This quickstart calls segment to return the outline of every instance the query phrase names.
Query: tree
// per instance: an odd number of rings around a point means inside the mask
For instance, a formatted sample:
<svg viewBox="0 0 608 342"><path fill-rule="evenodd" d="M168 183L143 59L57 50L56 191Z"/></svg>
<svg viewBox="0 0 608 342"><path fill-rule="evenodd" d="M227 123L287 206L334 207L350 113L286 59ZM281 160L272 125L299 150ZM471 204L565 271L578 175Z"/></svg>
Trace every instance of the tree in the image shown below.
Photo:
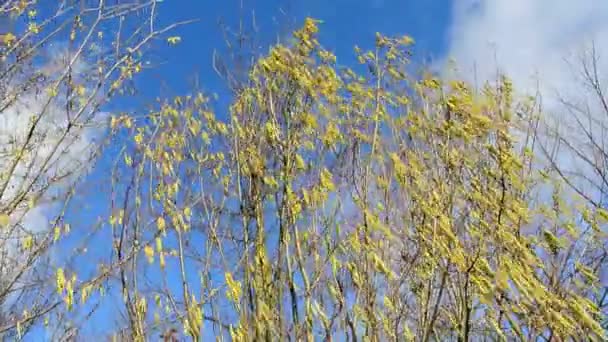
<svg viewBox="0 0 608 342"><path fill-rule="evenodd" d="M515 98L512 83L505 77L477 92L464 82L444 82L427 72L418 78L408 74L412 38L378 36L373 51L355 49L360 65L353 69L337 66L336 57L317 42L318 21L307 19L290 44L278 44L252 66L248 79L239 86L227 119L213 113L207 97L201 93L160 102L149 114L127 119L116 127L131 136L118 157L113 182L112 216L107 220L112 232L116 270L108 271L107 286L118 288L132 338L137 341L178 328L195 340L212 335L235 340L312 339L382 340L575 339L582 335L599 340L605 337L601 307L593 298L602 281L586 254L588 232L600 235L608 215L585 204L565 203L560 193L562 180L532 166L537 157L533 143L536 132L528 125L539 112L532 102ZM554 193L549 200L540 195L548 184Z"/></svg>

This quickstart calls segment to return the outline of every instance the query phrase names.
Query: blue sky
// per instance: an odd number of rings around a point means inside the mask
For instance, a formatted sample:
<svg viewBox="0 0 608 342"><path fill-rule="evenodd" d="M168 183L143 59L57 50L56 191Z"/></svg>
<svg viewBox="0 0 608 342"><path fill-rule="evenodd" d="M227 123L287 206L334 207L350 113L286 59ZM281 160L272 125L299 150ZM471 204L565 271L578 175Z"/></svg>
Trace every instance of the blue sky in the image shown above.
<svg viewBox="0 0 608 342"><path fill-rule="evenodd" d="M369 46L374 43L375 32L381 32L388 35L412 35L417 41L416 49L421 51L419 57L440 56L444 54L447 46L446 33L450 22L451 6L448 0L417 1L413 0L340 0L333 1L321 0L298 1L264 0L243 0L245 7L242 13L249 18L255 13L262 51L266 51L279 34L285 34L285 27L295 28L308 16L325 21L321 26L321 43L327 48L335 52L340 64L350 64L354 61L353 48L357 44L362 47ZM191 77L196 74L205 90L221 93L223 87L212 68L212 57L214 49L222 50L225 46L217 20L221 18L234 28L238 23L240 0L207 1L197 0L165 0L160 8L162 22L194 18L200 21L180 28L175 33L182 37L182 41L176 48L160 44L155 55L159 55L167 63L152 71L144 78L140 79L140 84L147 85L142 90L145 95L154 96L162 93L159 86L159 80L165 81L171 93L189 92ZM278 25L277 19L288 24ZM285 11L286 15L281 13L281 9Z"/></svg>

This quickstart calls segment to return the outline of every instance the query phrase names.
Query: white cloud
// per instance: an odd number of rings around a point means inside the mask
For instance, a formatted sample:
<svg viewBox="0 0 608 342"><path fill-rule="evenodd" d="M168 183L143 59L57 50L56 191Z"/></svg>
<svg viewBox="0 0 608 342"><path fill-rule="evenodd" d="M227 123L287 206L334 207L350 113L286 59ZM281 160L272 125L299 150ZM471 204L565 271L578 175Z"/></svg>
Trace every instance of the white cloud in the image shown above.
<svg viewBox="0 0 608 342"><path fill-rule="evenodd" d="M605 115L589 97L589 91L580 86L580 56L585 51L589 51L590 43L594 41L599 60L598 67L608 75L608 44L604 42L608 34L608 0L454 0L452 21L449 36L448 57L456 62L459 77L464 77L478 86L488 80L494 80L498 72L504 73L512 79L518 91L534 95L536 90L540 91L546 116L552 122L561 125L562 132L579 135L580 131L563 128L574 124L572 115L558 102L559 96L580 104L589 105L593 115ZM588 175L593 172L576 161L574 156L562 153L558 160L573 171Z"/></svg>
<svg viewBox="0 0 608 342"><path fill-rule="evenodd" d="M50 221L60 213L62 204L61 200L53 201L53 196L64 194L90 166L90 157L97 144L99 136L104 130L104 126L98 123L106 118L106 114L88 108L76 123L88 123L83 128L76 124L67 132L68 123L65 96L51 98L44 85L21 93L14 102L0 113L0 171L7 173L15 158L15 151L19 150L26 140L33 120L40 117L27 152L17 165L8 180L8 186L0 196L0 208L5 211L15 199L25 194L25 198L17 208L10 211L11 228L0 229L0 277L7 281L16 270L15 266L23 263L28 254L19 251L20 240L16 238L30 232L35 234L48 232L51 227ZM56 79L64 70L70 58L66 48L54 48L50 50L49 58L40 69L49 79ZM72 68L74 82L86 82L83 78L88 72L88 63L78 61ZM43 190L45 194L33 208L28 207L29 199ZM17 79L6 85L8 94L24 82ZM0 180L1 186L7 178L5 174ZM72 121L77 111L79 105L72 112ZM30 191L24 191L30 184L34 184ZM0 280L0 290L6 285Z"/></svg>
<svg viewBox="0 0 608 342"><path fill-rule="evenodd" d="M497 68L505 72L521 87L528 90L535 90L537 74L539 79L541 88L546 91L568 88L573 75L564 60L570 58L592 39L600 40L605 38L608 31L608 1L596 0L454 0L450 37L449 56L455 60L465 75L474 75L469 72L475 68L478 81L490 78L496 75ZM608 44L604 44L602 53L608 57Z"/></svg>

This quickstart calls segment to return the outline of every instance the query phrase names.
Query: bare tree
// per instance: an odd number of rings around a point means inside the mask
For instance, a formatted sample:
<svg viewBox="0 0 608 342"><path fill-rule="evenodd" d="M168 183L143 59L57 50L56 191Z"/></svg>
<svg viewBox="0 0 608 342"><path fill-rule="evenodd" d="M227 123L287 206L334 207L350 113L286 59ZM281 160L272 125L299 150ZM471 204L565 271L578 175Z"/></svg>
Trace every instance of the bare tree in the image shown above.
<svg viewBox="0 0 608 342"><path fill-rule="evenodd" d="M3 21L0 54L0 165L0 285L0 333L22 337L33 324L48 320L52 313L64 303L71 308L74 295L86 284L78 283L54 263L52 252L64 235L69 234L69 226L64 220L67 206L80 180L88 171L99 154L111 117L103 110L108 101L131 90L129 81L143 69L147 48L166 33L182 23L161 27L156 24L157 0L139 1L63 1L41 4L34 1L8 0L0 3L0 17L4 21L18 21L26 24L7 27Z"/></svg>
<svg viewBox="0 0 608 342"><path fill-rule="evenodd" d="M608 330L608 287L606 283L608 255L608 241L605 228L598 228L598 223L593 223L593 216L604 215L608 207L608 97L606 85L608 74L602 69L607 67L595 42L592 41L574 57L565 61L572 74L571 81L575 92L559 89L556 92L557 103L546 110L550 113L539 130L539 147L549 171L555 173L567 185L560 193L570 199L580 196L589 207L589 212L583 216L583 225L588 226L571 246L561 262L562 268L567 268L567 259L569 258L593 271L602 281L603 285L589 295L601 311L604 328ZM567 205L576 206L576 200L569 200Z"/></svg>

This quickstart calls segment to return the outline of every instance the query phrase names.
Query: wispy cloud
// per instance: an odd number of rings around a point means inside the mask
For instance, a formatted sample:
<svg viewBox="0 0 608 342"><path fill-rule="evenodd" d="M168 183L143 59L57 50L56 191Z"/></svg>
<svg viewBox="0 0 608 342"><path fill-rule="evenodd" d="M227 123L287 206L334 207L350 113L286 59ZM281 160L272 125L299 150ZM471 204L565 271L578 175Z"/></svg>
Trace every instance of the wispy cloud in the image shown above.
<svg viewBox="0 0 608 342"><path fill-rule="evenodd" d="M73 118L80 105L76 105L70 116L65 95L53 96L48 92L48 82L42 80L39 85L24 91L17 90L25 81L16 77L14 81L3 83L6 94L18 92L18 97L0 112L0 168L5 172L0 181L0 186L8 179L6 189L1 193L0 202L4 211L9 214L12 228L2 230L0 234L0 277L11 280L13 274L27 258L27 254L20 251L20 240L29 234L38 235L39 239L52 228L52 220L61 213L62 204L61 200L77 181L91 166L91 156L98 146L100 136L105 130L101 122L106 121L107 115L89 107L79 119ZM43 79L54 80L65 71L71 57L67 48L56 47L49 49L48 57L38 68L42 73ZM85 77L89 74L90 68L86 62L78 61L72 67L73 81L86 84ZM23 146L27 146L22 157L9 174L18 153ZM31 135L32 122L39 119ZM42 194L35 203L32 200ZM27 271L22 277L27 278ZM5 285L0 281L0 288Z"/></svg>
<svg viewBox="0 0 608 342"><path fill-rule="evenodd" d="M541 90L549 93L557 89L572 91L572 72L565 60L571 59L592 40L604 40L608 33L608 2L600 0L455 0L453 6L453 18L450 33L449 56L455 60L463 73L472 77L476 77L478 82L493 78L498 70L507 73L520 88L529 91L536 90L538 80ZM602 53L608 58L608 44L604 44Z"/></svg>

